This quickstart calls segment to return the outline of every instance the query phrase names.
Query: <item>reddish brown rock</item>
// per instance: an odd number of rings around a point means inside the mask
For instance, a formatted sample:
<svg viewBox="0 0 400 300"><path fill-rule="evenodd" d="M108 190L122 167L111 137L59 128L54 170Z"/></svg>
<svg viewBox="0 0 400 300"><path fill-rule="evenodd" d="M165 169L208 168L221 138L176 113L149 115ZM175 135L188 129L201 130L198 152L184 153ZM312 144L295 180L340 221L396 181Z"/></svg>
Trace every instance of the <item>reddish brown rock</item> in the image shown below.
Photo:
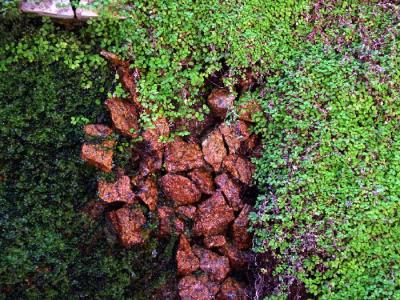
<svg viewBox="0 0 400 300"><path fill-rule="evenodd" d="M218 172L221 168L221 164L226 156L227 154L222 135L219 130L215 130L208 135L206 139L202 143L202 150L204 155L204 159L213 167L214 171Z"/></svg>
<svg viewBox="0 0 400 300"><path fill-rule="evenodd" d="M215 178L215 182L224 195L229 205L236 211L240 211L243 207L243 203L240 197L240 189L239 185L234 182L226 173L222 173L224 174L219 175Z"/></svg>
<svg viewBox="0 0 400 300"><path fill-rule="evenodd" d="M158 191L156 182L154 178L151 177L147 177L143 182L137 195L144 203L148 206L149 210L153 211L156 209L158 196Z"/></svg>
<svg viewBox="0 0 400 300"><path fill-rule="evenodd" d="M226 157L223 163L223 167L235 178L243 183L247 185L250 185L255 168L253 164L248 160L237 155L228 155L230 156Z"/></svg>
<svg viewBox="0 0 400 300"><path fill-rule="evenodd" d="M138 137L138 132L139 128L137 112L134 104L120 99L112 98L105 101L107 107L111 114L111 116L114 126L124 135L134 138Z"/></svg>
<svg viewBox="0 0 400 300"><path fill-rule="evenodd" d="M205 163L204 162L202 153L200 148L197 144L185 142L179 139L167 145L165 151L165 162L166 170L173 173L187 171L194 169L203 167Z"/></svg>
<svg viewBox="0 0 400 300"><path fill-rule="evenodd" d="M227 257L221 256L209 250L201 248L197 246L194 246L193 249L194 254L199 258L200 262L200 269L207 274L212 281L220 282L224 280L227 276L230 271L229 261Z"/></svg>
<svg viewBox="0 0 400 300"><path fill-rule="evenodd" d="M233 209L229 207L226 203L224 198L221 192L216 192L207 200L201 203L198 207L197 213L195 218L195 222L193 228L193 233L198 236L203 235L216 235L224 233L226 229L230 222L234 221L234 216Z"/></svg>
<svg viewBox="0 0 400 300"><path fill-rule="evenodd" d="M184 277L180 280L178 285L179 295L181 300L210 300L215 299L215 297L212 290L210 290L206 280L204 280L204 277L197 277L193 275L189 275Z"/></svg>
<svg viewBox="0 0 400 300"><path fill-rule="evenodd" d="M137 99L137 85L136 83L140 76L138 68L132 69L128 66L121 66L117 68L117 73L118 71L119 78L125 90L130 94L132 102L139 108L143 108Z"/></svg>
<svg viewBox="0 0 400 300"><path fill-rule="evenodd" d="M195 206L181 206L177 208L177 213L184 217L185 217L189 219L193 219L195 217L196 211L197 210Z"/></svg>
<svg viewBox="0 0 400 300"><path fill-rule="evenodd" d="M203 194L212 195L215 190L213 180L211 174L207 171L203 169L198 169L194 170L188 174L191 179L196 185Z"/></svg>
<svg viewBox="0 0 400 300"><path fill-rule="evenodd" d="M213 114L218 117L223 119L226 117L227 111L233 108L233 104L235 99L235 95L234 95L227 90L225 89L214 89L211 93L208 98L208 104Z"/></svg>
<svg viewBox="0 0 400 300"><path fill-rule="evenodd" d="M204 237L204 244L206 248L220 247L226 244L226 240L224 235L216 235L214 236L208 236Z"/></svg>
<svg viewBox="0 0 400 300"><path fill-rule="evenodd" d="M236 219L232 225L232 236L235 244L238 249L242 250L249 249L252 245L252 238L251 234L247 231L249 223L249 215L251 208L250 206L246 204L243 208L239 215Z"/></svg>
<svg viewBox="0 0 400 300"><path fill-rule="evenodd" d="M255 100L251 100L249 101L248 101L239 105L239 119L243 121L250 122L254 122L252 117L258 113L262 112L262 110L260 104Z"/></svg>
<svg viewBox="0 0 400 300"><path fill-rule="evenodd" d="M162 207L158 207L159 227L159 234L162 238L163 237L170 235L173 231L174 225L173 227L173 222L175 218L174 214L174 210L172 208L165 206L160 206Z"/></svg>
<svg viewBox="0 0 400 300"><path fill-rule="evenodd" d="M181 205L186 205L195 203L199 201L201 196L200 192L194 183L189 179L180 175L168 174L164 176L160 179L161 187L165 195L168 199L173 200L176 204Z"/></svg>
<svg viewBox="0 0 400 300"><path fill-rule="evenodd" d="M81 158L89 164L105 172L110 173L112 169L113 161L113 150L110 149L110 145L109 141L105 141L101 144L91 144L85 143L82 147Z"/></svg>
<svg viewBox="0 0 400 300"><path fill-rule="evenodd" d="M147 143L151 150L155 151L163 149L165 145L166 144L161 141L160 142L160 137L168 137L170 132L169 128L169 124L165 118L161 118L156 121L155 121L153 125L155 127L148 128L144 131L142 136L143 136L144 141Z"/></svg>
<svg viewBox="0 0 400 300"><path fill-rule="evenodd" d="M145 217L140 209L136 209L132 210L125 206L109 213L108 216L112 224L120 239L121 243L124 247L130 247L134 245L140 244L144 242L144 239L141 230L146 221Z"/></svg>
<svg viewBox="0 0 400 300"><path fill-rule="evenodd" d="M230 277L223 282L223 283L220 288L220 292L218 294L216 298L218 300L244 300L251 299L246 295L246 291L243 285L234 279Z"/></svg>
<svg viewBox="0 0 400 300"><path fill-rule="evenodd" d="M174 223L174 227L176 235L177 234L184 234L185 232L185 225L184 221L178 218L176 218L173 223Z"/></svg>
<svg viewBox="0 0 400 300"><path fill-rule="evenodd" d="M94 137L105 138L109 136L113 133L112 129L105 125L99 124L89 124L84 126L84 131L86 135Z"/></svg>
<svg viewBox="0 0 400 300"><path fill-rule="evenodd" d="M189 275L199 269L199 259L198 259L193 252L189 242L185 236L181 235L179 244L176 256L178 275Z"/></svg>
<svg viewBox="0 0 400 300"><path fill-rule="evenodd" d="M138 175L137 180L138 181L147 176L151 174L153 174L161 170L162 166L162 158L163 154L161 150L156 150L158 151L153 151L150 153L142 153L141 157L140 158L139 171Z"/></svg>
<svg viewBox="0 0 400 300"><path fill-rule="evenodd" d="M236 122L231 124L224 123L219 126L219 129L227 145L229 150L229 154L238 154L238 153L243 142L247 140L250 136L250 132L247 124L241 121Z"/></svg>
<svg viewBox="0 0 400 300"><path fill-rule="evenodd" d="M219 253L220 252L229 259L230 265L233 269L240 270L246 269L250 262L251 258L251 254L248 252L239 250L238 248L231 243L228 242L219 248Z"/></svg>
<svg viewBox="0 0 400 300"><path fill-rule="evenodd" d="M262 152L262 146L260 140L260 139L256 134L252 134L247 140L242 143L241 148L241 153L248 157L259 157Z"/></svg>
<svg viewBox="0 0 400 300"><path fill-rule="evenodd" d="M119 202L125 202L131 204L135 202L135 194L132 192L131 187L130 180L128 176L123 176L114 182L109 183L101 179L98 183L98 191L100 199L107 203Z"/></svg>
<svg viewBox="0 0 400 300"><path fill-rule="evenodd" d="M196 118L190 119L181 119L176 122L175 123L176 127L175 127L177 131L189 131L192 138L196 139L202 136L205 131L213 126L215 122L215 120L211 114L208 114L204 116L204 120L200 121Z"/></svg>

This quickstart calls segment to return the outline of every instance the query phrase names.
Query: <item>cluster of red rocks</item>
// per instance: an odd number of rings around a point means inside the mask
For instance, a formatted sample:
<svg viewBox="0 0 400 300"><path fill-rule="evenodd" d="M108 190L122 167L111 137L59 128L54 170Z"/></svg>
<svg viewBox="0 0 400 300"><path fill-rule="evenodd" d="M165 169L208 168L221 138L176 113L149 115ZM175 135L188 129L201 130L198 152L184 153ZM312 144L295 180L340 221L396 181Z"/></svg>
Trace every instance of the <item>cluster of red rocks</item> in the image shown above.
<svg viewBox="0 0 400 300"><path fill-rule="evenodd" d="M193 134L186 139L178 138L172 142L164 143L160 142L160 137L167 137L171 129L175 129L180 123L170 124L163 118L156 121L153 128L149 128L140 133L143 139L133 151L132 158L136 163L137 169L134 176L127 176L121 169L116 169L117 177L115 182L107 182L101 179L98 183L98 194L102 205L120 204L116 208L108 212L107 216L119 238L122 246L129 247L143 243L147 240L142 228L146 223L146 211L140 205L146 205L149 211L157 213L159 222L158 235L163 238L173 235L179 235L179 244L176 254L177 272L180 277L178 288L181 299L248 299L245 284L238 281L231 274L245 273L252 256L249 250L252 244L252 236L247 232L248 218L251 208L243 195L251 183L254 167L249 158L257 154L260 149L258 138L248 130L252 115L246 108L239 115L239 120L230 124L223 121L229 109L233 108L235 97L225 89L214 89L207 99L212 113L203 122L195 121L181 121ZM110 112L113 125L113 129L103 125L85 125L85 133L91 139L82 146L82 158L90 164L105 172L113 172L113 148L116 143L113 132L134 138L139 136L138 116L140 109L136 101L136 94L132 94L132 100L108 99L105 104ZM249 107L259 109L253 102ZM119 63L119 69L123 68L123 64ZM130 91L134 90L131 82Z"/></svg>

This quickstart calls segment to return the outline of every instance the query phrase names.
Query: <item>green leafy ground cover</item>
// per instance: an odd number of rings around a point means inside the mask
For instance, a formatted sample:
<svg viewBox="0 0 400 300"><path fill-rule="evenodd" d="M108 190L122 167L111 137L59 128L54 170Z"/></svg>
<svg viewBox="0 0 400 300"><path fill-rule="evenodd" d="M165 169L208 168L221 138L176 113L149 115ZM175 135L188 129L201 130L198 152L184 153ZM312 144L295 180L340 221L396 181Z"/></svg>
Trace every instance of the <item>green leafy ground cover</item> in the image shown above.
<svg viewBox="0 0 400 300"><path fill-rule="evenodd" d="M156 286L169 276L154 267L160 258L151 259L151 253L158 247L156 241L140 251L128 251L110 245L104 236L92 238L105 227L81 230L92 225L77 211L95 196L94 174L79 161L79 151L82 135L80 127L71 125L93 120L102 115L101 103L107 95L124 93L98 54L101 48L120 54L141 70L139 90L142 102L152 113L141 117L144 123L161 115L171 118L202 117L205 92L209 89L208 77L215 73L230 87L248 67L257 75L257 87L251 96L258 98L266 114L257 116L256 131L263 136L264 156L256 162L258 169L256 177L261 193L256 212L252 217L255 232L254 251L274 255L260 256L259 275L271 277L270 262L274 263L272 285L264 288L270 298L293 296L293 286L303 282L309 296L324 299L370 299L399 298L399 137L399 74L398 33L399 7L392 1L268 1L160 1L137 1L125 12L127 20L117 20L106 13L100 18L70 29L39 19L12 18L14 1L1 3L3 18L0 22L0 128L1 174L5 179L0 181L1 239L0 279L2 298L55 298L60 295L87 298L147 298L152 289L140 290L139 286L149 283ZM163 261L169 262L171 249L167 248Z"/></svg>

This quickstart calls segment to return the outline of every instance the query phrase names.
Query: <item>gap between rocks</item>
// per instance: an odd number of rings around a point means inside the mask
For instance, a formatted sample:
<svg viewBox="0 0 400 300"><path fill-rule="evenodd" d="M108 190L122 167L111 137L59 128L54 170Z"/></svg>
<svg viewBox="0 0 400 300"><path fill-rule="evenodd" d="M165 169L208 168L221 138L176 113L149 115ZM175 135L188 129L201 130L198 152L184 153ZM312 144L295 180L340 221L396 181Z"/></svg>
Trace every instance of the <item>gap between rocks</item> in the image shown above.
<svg viewBox="0 0 400 300"><path fill-rule="evenodd" d="M140 77L139 70L130 70L128 62L122 61L114 54L103 51L102 55L110 61L120 76L123 86L129 93L129 99L108 99L105 103L112 120L112 128L103 124L87 124L84 129L87 140L82 147L82 160L104 172L116 174L116 181L110 182L101 179L98 183L98 200L89 204L85 210L93 219L104 213L122 245L127 248L146 243L149 234L156 235L161 239L167 239L174 235L179 237L176 255L177 276L179 276L178 292L181 299L249 299L251 295L249 284L251 280L250 268L254 258L251 251L252 237L247 231L249 215L257 195L252 182L254 167L250 159L261 154L261 145L258 137L250 132L251 115L260 109L254 100L241 107L237 122L225 123L227 112L234 108L236 97L227 90L222 88L214 89L208 97L207 102L211 112L204 121L182 120L171 124L163 118L158 119L152 127L139 132L138 115L144 111L137 99L136 82ZM114 167L115 132L127 138L143 138L132 150L130 170ZM172 129L185 127L191 132L190 136L176 139L167 143L160 142L160 137L167 137ZM143 230L150 214L157 215L158 227L150 232ZM239 88L247 89L250 78Z"/></svg>

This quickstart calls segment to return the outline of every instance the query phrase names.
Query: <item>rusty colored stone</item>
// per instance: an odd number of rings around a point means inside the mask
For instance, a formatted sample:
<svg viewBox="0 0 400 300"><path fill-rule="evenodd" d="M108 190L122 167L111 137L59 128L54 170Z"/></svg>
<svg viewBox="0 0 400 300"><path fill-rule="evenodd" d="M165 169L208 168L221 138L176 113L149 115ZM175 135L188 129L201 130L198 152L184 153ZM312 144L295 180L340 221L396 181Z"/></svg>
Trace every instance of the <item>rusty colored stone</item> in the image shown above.
<svg viewBox="0 0 400 300"><path fill-rule="evenodd" d="M114 182L109 183L101 179L98 183L98 193L100 199L107 203L120 202L125 202L132 205L135 201L135 194L132 192L131 187L130 180L128 176L123 176Z"/></svg>
<svg viewBox="0 0 400 300"><path fill-rule="evenodd" d="M190 206L191 205L187 206L181 206L176 209L177 213L184 217L188 218L189 219L193 219L195 216L197 209L195 206Z"/></svg>
<svg viewBox="0 0 400 300"><path fill-rule="evenodd" d="M162 238L163 237L170 235L173 231L173 221L175 217L174 215L174 211L172 208L165 206L160 206L162 207L158 207L159 227L159 234Z"/></svg>
<svg viewBox="0 0 400 300"><path fill-rule="evenodd" d="M238 121L231 124L224 123L219 126L219 129L227 145L229 150L229 154L238 154L241 146L243 142L247 140L250 136L250 132L248 127L246 123L242 121Z"/></svg>
<svg viewBox="0 0 400 300"><path fill-rule="evenodd" d="M243 203L240 197L240 189L239 185L234 182L226 173L222 173L224 174L219 175L215 178L215 182L224 195L229 205L236 211L240 211L243 207Z"/></svg>
<svg viewBox="0 0 400 300"><path fill-rule="evenodd" d="M160 142L160 137L168 137L170 132L169 128L169 124L165 118L160 118L156 121L155 121L153 125L155 127L148 128L144 131L142 135L145 142L147 143L151 150L155 151L159 150L163 150L163 149L165 145L166 144L161 141Z"/></svg>
<svg viewBox="0 0 400 300"><path fill-rule="evenodd" d="M236 246L231 243L228 242L218 249L220 253L221 253L229 259L230 265L233 269L240 270L246 269L250 262L252 257L250 252L244 251L239 250Z"/></svg>
<svg viewBox="0 0 400 300"><path fill-rule="evenodd" d="M195 170L194 170L188 174L191 179L197 186L202 193L208 195L212 195L215 190L213 180L211 174L207 171L203 169L197 169Z"/></svg>
<svg viewBox="0 0 400 300"><path fill-rule="evenodd" d="M215 120L211 114L207 114L206 116L205 114L204 120L200 121L196 118L190 119L181 119L176 122L175 123L177 132L178 131L182 131L186 130L190 132L190 137L196 139L202 136L204 132L213 126L215 122Z"/></svg>
<svg viewBox="0 0 400 300"><path fill-rule="evenodd" d="M238 249L242 250L249 249L252 245L252 238L251 234L247 231L249 223L249 214L251 209L250 205L246 204L243 208L238 217L237 217L232 225L232 236L235 244Z"/></svg>
<svg viewBox="0 0 400 300"><path fill-rule="evenodd" d="M178 139L173 142L168 144L165 149L165 165L167 171L173 173L187 171L194 169L203 167L205 165L200 147L194 143L189 143L185 142L180 139Z"/></svg>
<svg viewBox="0 0 400 300"><path fill-rule="evenodd" d="M195 254L193 252L189 242L185 236L181 234L178 249L176 255L178 274L182 276L189 275L199 269L199 260Z"/></svg>
<svg viewBox="0 0 400 300"><path fill-rule="evenodd" d="M180 175L168 174L163 176L160 180L160 184L162 189L164 193L167 198L174 201L178 205L187 205L195 203L200 200L201 194L199 190L193 182L189 179Z"/></svg>
<svg viewBox="0 0 400 300"><path fill-rule="evenodd" d="M221 165L223 161L227 154L227 151L225 147L222 135L219 130L215 130L210 133L202 143L202 149L204 157L207 163L211 165L216 172L220 171Z"/></svg>
<svg viewBox="0 0 400 300"><path fill-rule="evenodd" d="M180 280L178 285L179 295L181 300L210 300L215 299L214 295L207 285L207 282L203 279L200 278L193 275L189 275L184 277Z"/></svg>
<svg viewBox="0 0 400 300"><path fill-rule="evenodd" d="M174 229L175 234L184 234L185 232L185 225L184 221L178 218L176 218L173 223L174 223Z"/></svg>
<svg viewBox="0 0 400 300"><path fill-rule="evenodd" d="M105 104L110 112L113 123L116 128L124 135L134 138L138 137L138 133L139 127L137 112L134 104L127 101L116 98L112 98L105 101Z"/></svg>
<svg viewBox="0 0 400 300"><path fill-rule="evenodd" d="M91 165L105 172L109 173L112 171L113 159L113 150L111 150L109 146L111 141L105 141L101 144L89 144L87 143L83 144L81 154L82 159Z"/></svg>
<svg viewBox="0 0 400 300"><path fill-rule="evenodd" d="M153 174L161 170L162 166L162 161L163 153L160 149L156 151L152 151L151 153L142 153L142 155L140 158L139 171L137 179L140 180L145 177L151 174Z"/></svg>
<svg viewBox="0 0 400 300"><path fill-rule="evenodd" d="M206 248L211 249L209 248L219 247L223 246L226 242L226 239L224 235L216 235L212 236L208 236L204 237L204 244Z"/></svg>
<svg viewBox="0 0 400 300"><path fill-rule="evenodd" d="M230 277L229 276L223 283L220 288L220 292L218 294L216 298L218 300L244 300L251 299L247 296L245 288L241 283Z"/></svg>
<svg viewBox="0 0 400 300"><path fill-rule="evenodd" d="M115 230L118 235L122 245L125 247L130 247L134 245L140 244L144 242L144 239L141 230L146 221L145 217L140 209L136 209L132 210L125 206L109 213L108 216Z"/></svg>
<svg viewBox="0 0 400 300"><path fill-rule="evenodd" d="M201 203L198 207L197 213L195 218L195 222L193 228L193 233L198 236L203 235L216 235L224 233L226 229L230 222L234 221L234 216L233 209L229 207L226 203L224 198L221 192L216 192L207 200Z"/></svg>
<svg viewBox="0 0 400 300"><path fill-rule="evenodd" d="M89 124L84 126L84 131L86 135L94 137L105 138L109 136L113 133L112 129L105 125L101 124Z"/></svg>
<svg viewBox="0 0 400 300"><path fill-rule="evenodd" d="M148 207L150 211L154 211L156 209L158 196L158 191L156 181L153 177L147 177L140 186L140 189L137 195Z"/></svg>
<svg viewBox="0 0 400 300"><path fill-rule="evenodd" d="M229 261L227 257L218 255L210 250L205 249L194 245L193 250L194 254L199 258L200 262L200 269L207 274L209 278L213 281L220 282L224 280L227 276L230 271Z"/></svg>
<svg viewBox="0 0 400 300"><path fill-rule="evenodd" d="M258 113L263 111L259 103L255 100L251 100L239 105L239 118L240 120L252 123L254 122L253 120L253 116Z"/></svg>
<svg viewBox="0 0 400 300"><path fill-rule="evenodd" d="M208 104L213 114L219 118L223 119L226 117L227 111L233 108L233 104L235 99L235 95L234 95L227 90L218 88L219 89L214 89L211 93L208 98Z"/></svg>
<svg viewBox="0 0 400 300"><path fill-rule="evenodd" d="M256 134L252 134L247 140L242 143L240 152L246 156L247 157L259 157L262 152L262 146L260 140L260 139Z"/></svg>
<svg viewBox="0 0 400 300"><path fill-rule="evenodd" d="M253 164L248 160L240 156L236 155L230 155L225 158L225 159L223 163L223 167L235 178L243 183L247 185L250 185L255 168Z"/></svg>

